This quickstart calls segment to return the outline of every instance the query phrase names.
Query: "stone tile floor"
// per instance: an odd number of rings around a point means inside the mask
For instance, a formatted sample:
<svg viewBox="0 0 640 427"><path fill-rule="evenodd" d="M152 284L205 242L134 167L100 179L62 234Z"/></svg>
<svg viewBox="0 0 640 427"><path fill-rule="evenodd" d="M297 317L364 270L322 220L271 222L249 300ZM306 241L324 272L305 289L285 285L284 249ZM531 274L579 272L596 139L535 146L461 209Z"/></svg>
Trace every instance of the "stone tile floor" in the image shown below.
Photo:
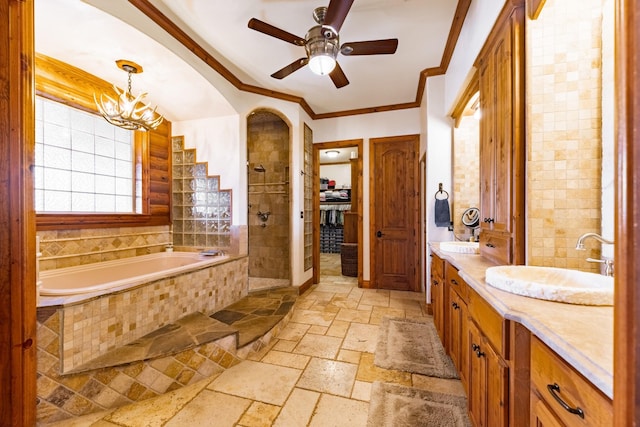
<svg viewBox="0 0 640 427"><path fill-rule="evenodd" d="M57 424L66 427L92 426L96 427L189 426L233 426L250 427L273 426L297 427L306 426L366 426L372 381L383 381L448 393L465 394L460 381L439 379L376 367L373 362L380 320L385 316L420 318L427 317L423 294L404 292L359 289L355 278L339 276L321 276L321 282L298 298L290 322L274 340L258 354L214 377L158 397L113 410Z"/></svg>

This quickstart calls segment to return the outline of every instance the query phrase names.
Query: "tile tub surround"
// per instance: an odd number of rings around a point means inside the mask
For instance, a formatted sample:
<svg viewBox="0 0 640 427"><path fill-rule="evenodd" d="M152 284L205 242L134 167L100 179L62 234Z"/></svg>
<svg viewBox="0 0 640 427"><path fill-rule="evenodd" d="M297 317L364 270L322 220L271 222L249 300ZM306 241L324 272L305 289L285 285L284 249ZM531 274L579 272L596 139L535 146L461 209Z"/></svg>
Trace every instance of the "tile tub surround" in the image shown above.
<svg viewBox="0 0 640 427"><path fill-rule="evenodd" d="M613 395L613 307L584 306L547 301L515 295L492 287L485 283L485 269L496 265L477 255L459 254L441 251L438 243L430 243L433 252L459 269L460 276L504 318L518 322L524 326L577 370L581 374L611 399Z"/></svg>
<svg viewBox="0 0 640 427"><path fill-rule="evenodd" d="M231 324L231 328L237 327L241 338L243 333L253 334L258 328L258 317L263 319L262 335L253 335L252 341L238 347L236 334L174 353L175 342L195 338L194 332L199 332L202 337L209 334L202 328L203 322L217 322L200 314L186 316L176 324L190 330L185 337L175 336L175 327L163 328L144 339L136 340L138 346L146 349L151 353L158 353L158 347L166 347L160 353L168 356L111 367L97 368L89 371L67 375L59 375L59 349L60 311L50 307L40 308L38 314L38 423L50 423L114 408L167 393L216 375L265 349L290 321L297 292L291 288L287 290L268 291L249 295L241 300L242 304L234 304L225 308L234 309L239 318ZM225 324L205 328L214 333L224 332ZM288 313L278 315L279 320L275 325L271 318L284 311ZM110 356L119 356L117 351Z"/></svg>
<svg viewBox="0 0 640 427"><path fill-rule="evenodd" d="M69 372L114 348L121 346L182 317L193 312L212 313L239 300L247 294L247 257L230 258L216 265L173 277L162 279L123 291L78 301L78 296L67 297L72 303L65 304L62 297L59 308L62 345L60 355L62 373Z"/></svg>

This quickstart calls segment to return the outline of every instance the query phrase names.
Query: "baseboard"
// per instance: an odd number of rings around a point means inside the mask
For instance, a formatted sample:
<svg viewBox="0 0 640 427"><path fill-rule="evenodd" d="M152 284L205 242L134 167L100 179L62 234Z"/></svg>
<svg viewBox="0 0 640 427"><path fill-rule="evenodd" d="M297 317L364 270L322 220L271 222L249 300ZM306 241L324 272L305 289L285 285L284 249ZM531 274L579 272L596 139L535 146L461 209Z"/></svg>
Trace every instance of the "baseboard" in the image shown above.
<svg viewBox="0 0 640 427"><path fill-rule="evenodd" d="M313 284L313 277L311 277L301 285L299 287L299 295L301 295L307 291Z"/></svg>

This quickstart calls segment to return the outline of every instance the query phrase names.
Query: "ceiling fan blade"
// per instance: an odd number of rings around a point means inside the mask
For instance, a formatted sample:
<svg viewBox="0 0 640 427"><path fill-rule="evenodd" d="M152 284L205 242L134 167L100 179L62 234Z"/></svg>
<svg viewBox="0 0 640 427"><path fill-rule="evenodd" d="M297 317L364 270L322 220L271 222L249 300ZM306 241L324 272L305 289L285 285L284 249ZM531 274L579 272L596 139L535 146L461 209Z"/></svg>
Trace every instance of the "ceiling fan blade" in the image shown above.
<svg viewBox="0 0 640 427"><path fill-rule="evenodd" d="M336 63L334 70L329 74L336 88L341 88L349 84L349 82L346 76L338 63Z"/></svg>
<svg viewBox="0 0 640 427"><path fill-rule="evenodd" d="M323 27L328 27L333 31L334 35L338 34L352 5L354 0L331 0L327 9L323 25ZM328 34L325 33L326 38Z"/></svg>
<svg viewBox="0 0 640 427"><path fill-rule="evenodd" d="M254 30L293 44L299 46L304 46L306 42L305 39L302 38L283 30L272 25L259 20L255 18L251 18L248 23L248 27Z"/></svg>
<svg viewBox="0 0 640 427"><path fill-rule="evenodd" d="M278 79L282 79L287 76L291 74L304 66L308 63L308 57L303 57L284 67L271 75L271 77Z"/></svg>
<svg viewBox="0 0 640 427"><path fill-rule="evenodd" d="M398 39L386 39L384 40L377 40L358 42L354 42L344 43L341 47L340 52L344 55L348 56L355 55L366 55L387 54L391 54L395 53L398 45Z"/></svg>

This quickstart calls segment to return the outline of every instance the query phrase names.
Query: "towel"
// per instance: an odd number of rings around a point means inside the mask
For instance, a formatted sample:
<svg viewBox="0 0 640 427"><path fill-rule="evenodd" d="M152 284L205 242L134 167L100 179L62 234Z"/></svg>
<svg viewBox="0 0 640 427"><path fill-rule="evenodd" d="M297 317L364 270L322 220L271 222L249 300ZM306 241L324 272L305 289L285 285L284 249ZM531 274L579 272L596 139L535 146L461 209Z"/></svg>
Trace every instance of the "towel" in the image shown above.
<svg viewBox="0 0 640 427"><path fill-rule="evenodd" d="M450 211L448 199L435 199L435 222L437 227L449 227L451 220L450 215Z"/></svg>

